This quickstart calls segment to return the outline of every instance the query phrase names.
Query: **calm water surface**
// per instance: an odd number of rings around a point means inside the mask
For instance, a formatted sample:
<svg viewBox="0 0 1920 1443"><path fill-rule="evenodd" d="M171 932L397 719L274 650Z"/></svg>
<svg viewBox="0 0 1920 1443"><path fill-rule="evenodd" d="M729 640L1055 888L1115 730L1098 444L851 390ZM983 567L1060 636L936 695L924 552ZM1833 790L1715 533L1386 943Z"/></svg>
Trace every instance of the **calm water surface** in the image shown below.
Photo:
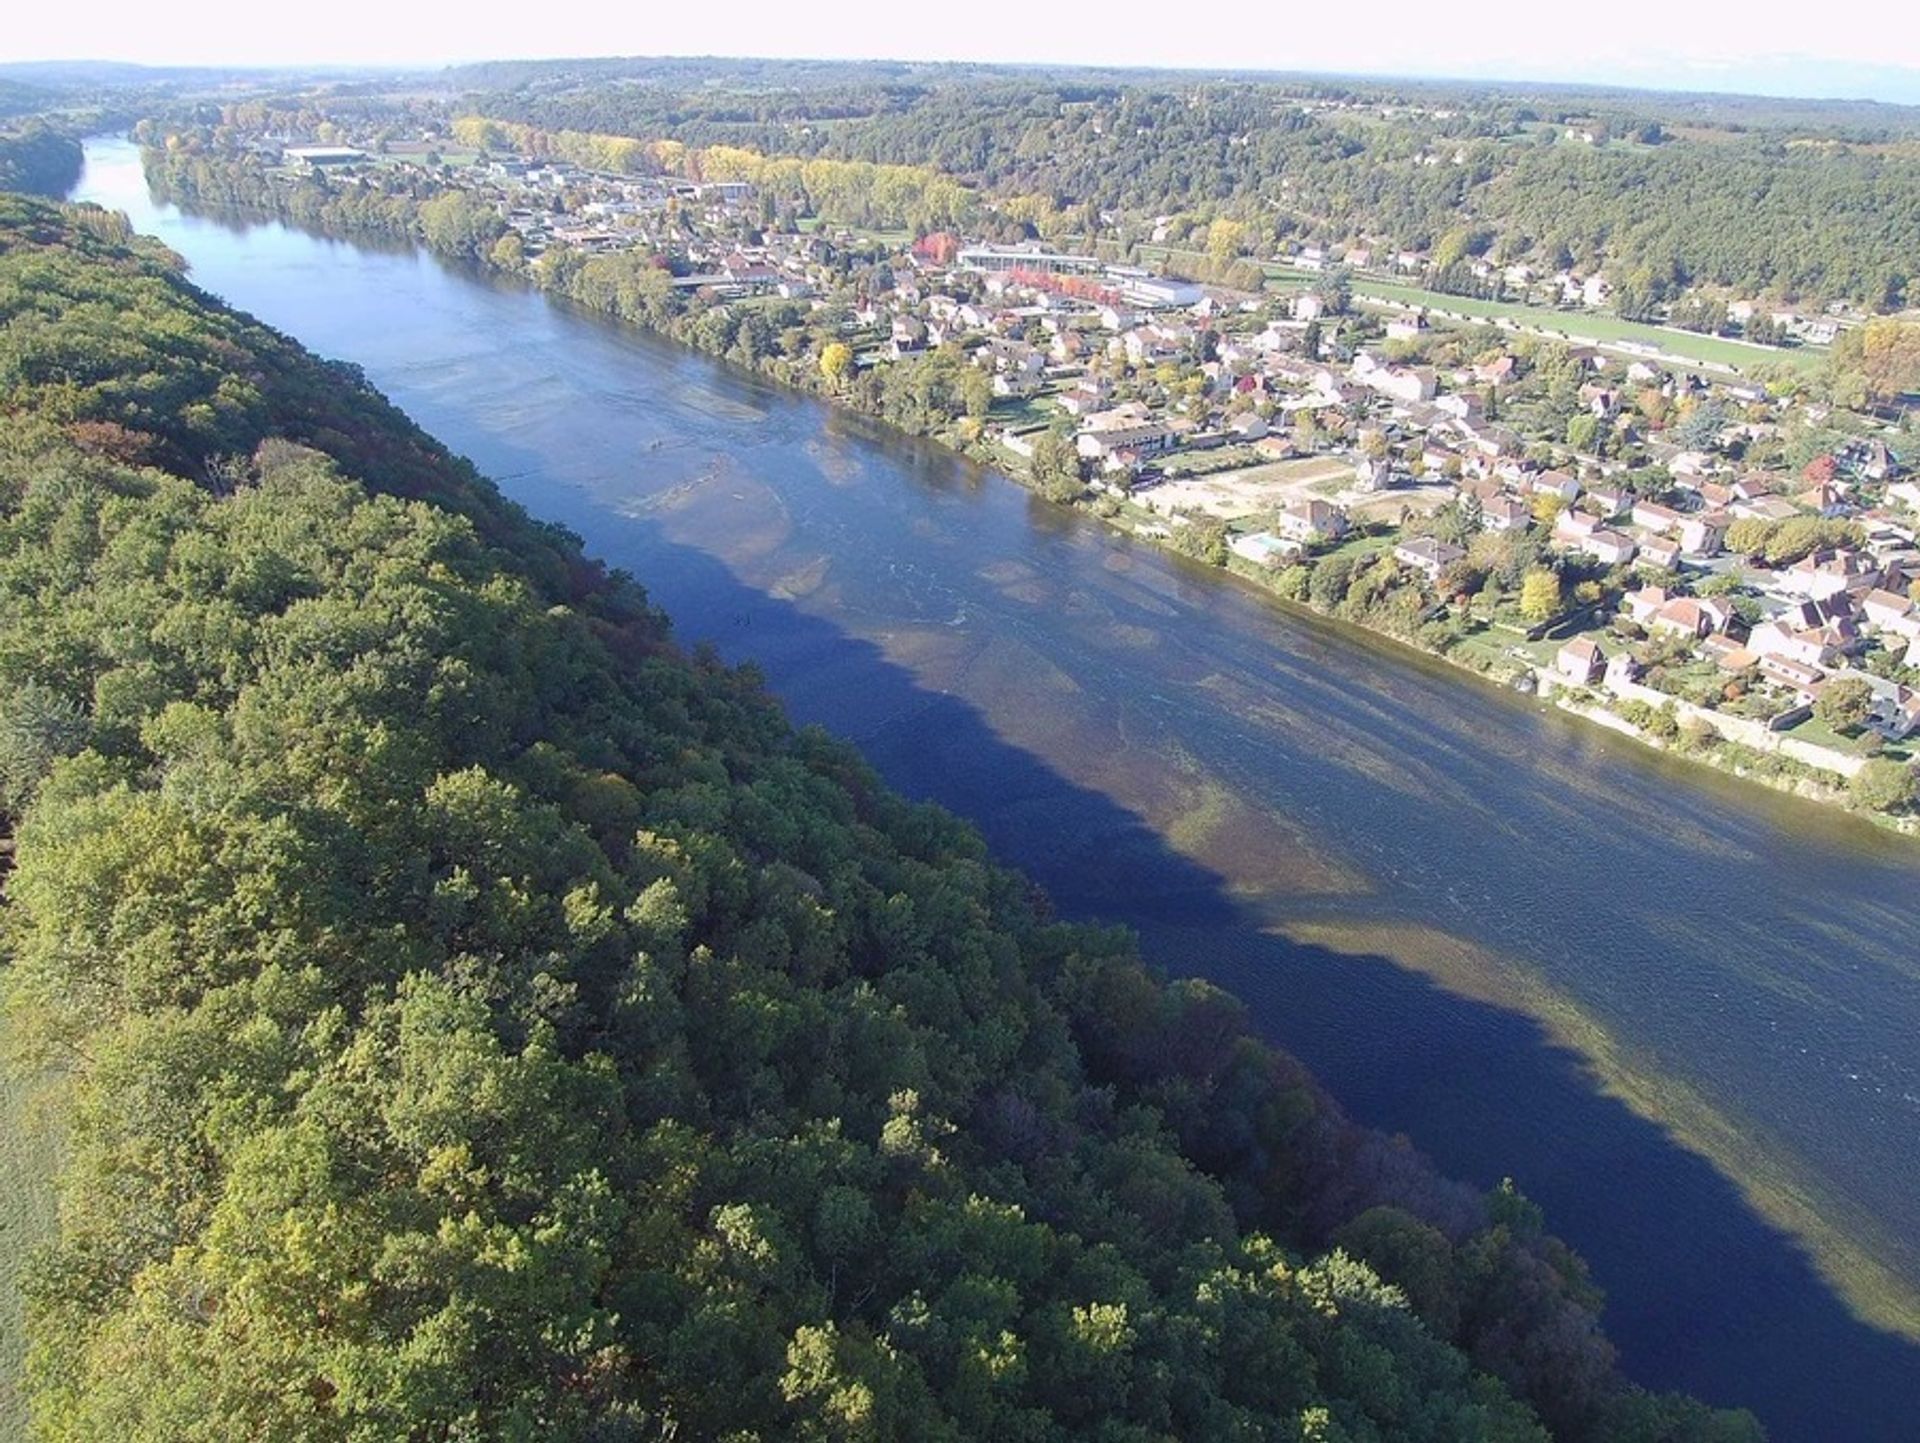
<svg viewBox="0 0 1920 1443"><path fill-rule="evenodd" d="M390 397L534 512L577 529L593 553L637 573L687 637L760 665L794 714L853 739L895 784L963 812L1072 911L1130 921L1158 963L1225 984L1362 1119L1409 1135L1451 1172L1487 1186L1510 1173L1592 1263L1630 1371L1644 1381L1756 1407L1783 1440L1920 1438L1920 1349L1870 1320L1920 1320L1920 850L1843 818L1670 761L1411 655L1282 611L1253 592L1038 503L1002 478L699 357L417 256L185 215L149 201L131 146L93 143L80 195L121 209L188 258L198 283L326 354L357 362Z"/></svg>

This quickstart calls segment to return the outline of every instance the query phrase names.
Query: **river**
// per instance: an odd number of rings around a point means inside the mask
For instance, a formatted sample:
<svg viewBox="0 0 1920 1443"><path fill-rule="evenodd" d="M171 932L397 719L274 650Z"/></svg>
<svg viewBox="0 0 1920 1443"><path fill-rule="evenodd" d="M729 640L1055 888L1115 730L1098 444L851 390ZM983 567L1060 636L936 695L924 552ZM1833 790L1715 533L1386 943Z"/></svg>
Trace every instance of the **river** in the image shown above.
<svg viewBox="0 0 1920 1443"><path fill-rule="evenodd" d="M77 196L121 209L188 259L197 283L327 355L354 361L391 398L535 513L574 528L592 553L635 573L689 639L758 665L794 715L854 740L892 783L970 817L1069 912L1130 922L1157 964L1215 980L1244 999L1262 1032L1303 1059L1360 1119L1409 1136L1448 1172L1487 1186L1510 1174L1591 1263L1629 1373L1645 1382L1755 1408L1783 1441L1913 1438L1920 1412L1920 960L1920 848L1846 817L1672 760L1398 648L1284 609L1247 587L1046 505L994 473L670 345L408 251L363 247L278 226L190 216L150 201L130 144L94 140Z"/></svg>

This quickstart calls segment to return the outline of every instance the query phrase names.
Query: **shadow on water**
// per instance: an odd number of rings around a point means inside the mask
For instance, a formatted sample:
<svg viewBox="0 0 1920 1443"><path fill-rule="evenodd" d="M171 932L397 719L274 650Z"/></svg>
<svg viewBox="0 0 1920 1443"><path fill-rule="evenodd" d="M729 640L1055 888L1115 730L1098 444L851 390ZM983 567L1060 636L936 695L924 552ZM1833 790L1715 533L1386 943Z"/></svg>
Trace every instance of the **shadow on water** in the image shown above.
<svg viewBox="0 0 1920 1443"><path fill-rule="evenodd" d="M979 826L998 856L1038 879L1065 915L1133 924L1151 961L1169 973L1206 977L1248 1001L1255 1028L1324 1077L1338 1077L1340 1100L1360 1121L1393 1131L1421 1119L1419 1143L1447 1172L1485 1188L1510 1174L1546 1208L1551 1226L1581 1250L1610 1299L1606 1318L1630 1376L1652 1387L1684 1389L1717 1403L1753 1407L1783 1443L1880 1443L1920 1415L1920 1348L1858 1321L1817 1272L1799 1243L1764 1220L1716 1168L1598 1087L1586 1063L1528 1015L1456 994L1382 956L1345 954L1272 936L1212 871L1173 850L1145 820L1002 738L972 702L927 688L870 642L740 580L715 556L668 539L655 521L617 513L572 486L543 482L540 456L501 444L487 448L485 467L523 478L511 490L540 513L592 538L592 553L639 576L672 576L668 606L682 642L711 641L728 660L760 664L796 721L818 723L856 743L888 781L906 794L944 804Z"/></svg>

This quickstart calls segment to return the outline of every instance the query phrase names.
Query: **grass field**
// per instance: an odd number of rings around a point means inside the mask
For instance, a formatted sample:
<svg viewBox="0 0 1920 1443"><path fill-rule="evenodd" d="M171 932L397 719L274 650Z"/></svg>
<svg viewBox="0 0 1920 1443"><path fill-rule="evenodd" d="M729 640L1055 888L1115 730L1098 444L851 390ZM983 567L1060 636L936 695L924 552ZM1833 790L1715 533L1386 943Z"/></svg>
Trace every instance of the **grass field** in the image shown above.
<svg viewBox="0 0 1920 1443"><path fill-rule="evenodd" d="M51 1236L55 1220L51 1183L61 1153L56 1129L48 1124L42 1086L0 1072L0 1177L6 1180L0 1187L0 1443L24 1443L27 1421L17 1386L23 1351L20 1280L25 1261L33 1246Z"/></svg>
<svg viewBox="0 0 1920 1443"><path fill-rule="evenodd" d="M1809 348L1789 349L1761 346L1669 328L1628 321L1605 313L1560 311L1548 308L1454 296L1400 283L1355 277L1352 292L1361 299L1438 309L1491 320L1506 319L1530 327L1559 333L1569 339L1605 345L1629 342L1650 347L1706 365L1749 369L1756 365L1775 364L1809 367L1822 363L1826 352Z"/></svg>
<svg viewBox="0 0 1920 1443"><path fill-rule="evenodd" d="M1023 398L997 397L990 407L988 419L991 424L1019 431L1048 428L1056 421L1064 419L1065 414L1049 402L1050 391Z"/></svg>
<svg viewBox="0 0 1920 1443"><path fill-rule="evenodd" d="M1745 370L1761 364L1783 364L1805 368L1820 365L1826 357L1825 349L1770 347L1627 320L1602 312L1556 310L1549 307L1462 297L1364 274L1351 277L1353 295L1363 300L1435 309L1492 321L1506 319L1523 326L1561 334L1571 341L1616 346L1626 343L1649 346L1704 366ZM1272 261L1261 267L1270 285L1284 289L1303 288L1320 279L1319 274ZM1203 252L1175 247L1142 245L1138 249L1143 259L1188 264L1204 259Z"/></svg>

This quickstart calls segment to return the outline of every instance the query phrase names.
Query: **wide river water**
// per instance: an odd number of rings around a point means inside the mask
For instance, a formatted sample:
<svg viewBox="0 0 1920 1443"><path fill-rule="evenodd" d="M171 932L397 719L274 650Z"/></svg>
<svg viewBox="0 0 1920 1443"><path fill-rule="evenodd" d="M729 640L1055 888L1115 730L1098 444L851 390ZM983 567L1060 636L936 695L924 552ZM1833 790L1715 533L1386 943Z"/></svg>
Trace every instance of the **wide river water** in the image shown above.
<svg viewBox="0 0 1920 1443"><path fill-rule="evenodd" d="M531 511L580 532L590 552L637 574L687 639L760 666L794 715L852 739L895 785L965 814L1072 913L1128 921L1167 971L1204 975L1243 997L1262 1032L1304 1059L1359 1118L1410 1137L1448 1172L1487 1186L1510 1174L1592 1264L1629 1371L1642 1381L1754 1407L1784 1441L1920 1438L1920 1008L1920 847L1841 816L1668 759L1397 648L1284 609L1248 588L1037 501L1001 476L683 350L413 253L340 243L279 226L189 216L150 201L130 144L95 140L77 196L123 210L187 258L197 283L329 356L345 359Z"/></svg>

